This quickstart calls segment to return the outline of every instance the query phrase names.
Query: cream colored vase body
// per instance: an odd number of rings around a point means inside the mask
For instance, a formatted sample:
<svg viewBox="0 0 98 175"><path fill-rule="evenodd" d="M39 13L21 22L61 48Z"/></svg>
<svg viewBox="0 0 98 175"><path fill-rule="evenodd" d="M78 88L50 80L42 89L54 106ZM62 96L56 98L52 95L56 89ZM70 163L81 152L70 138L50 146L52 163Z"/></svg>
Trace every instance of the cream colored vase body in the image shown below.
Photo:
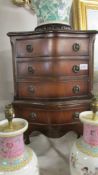
<svg viewBox="0 0 98 175"><path fill-rule="evenodd" d="M70 158L70 171L71 175L98 175L98 120L96 121L91 120L92 112L90 111L87 111L80 113L80 119L83 123L84 128L83 135L81 138L77 139L77 140L74 144L71 151Z"/></svg>
<svg viewBox="0 0 98 175"><path fill-rule="evenodd" d="M1 128L9 122L6 120L0 121L0 157L0 175L39 175L38 161L36 155L32 150L32 149L27 146L24 145L23 134L25 130L26 130L28 126L28 122L26 120L22 119L15 118L17 119L13 119L13 124L17 125L18 123L18 128L20 125L20 129L15 131L9 132L3 132Z"/></svg>

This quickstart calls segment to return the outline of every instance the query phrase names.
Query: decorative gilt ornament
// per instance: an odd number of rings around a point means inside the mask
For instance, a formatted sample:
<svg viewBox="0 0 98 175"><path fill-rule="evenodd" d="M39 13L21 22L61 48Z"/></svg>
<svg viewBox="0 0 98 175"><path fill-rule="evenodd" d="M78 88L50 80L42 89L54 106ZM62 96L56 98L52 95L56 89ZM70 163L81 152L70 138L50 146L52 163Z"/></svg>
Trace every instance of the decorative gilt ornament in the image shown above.
<svg viewBox="0 0 98 175"><path fill-rule="evenodd" d="M98 115L97 117L96 113L98 110L98 101L95 97L92 101L91 105L91 109L93 112L92 120L98 120Z"/></svg>
<svg viewBox="0 0 98 175"><path fill-rule="evenodd" d="M12 0L13 3L18 6L25 6L26 4L29 5L30 4L30 0Z"/></svg>

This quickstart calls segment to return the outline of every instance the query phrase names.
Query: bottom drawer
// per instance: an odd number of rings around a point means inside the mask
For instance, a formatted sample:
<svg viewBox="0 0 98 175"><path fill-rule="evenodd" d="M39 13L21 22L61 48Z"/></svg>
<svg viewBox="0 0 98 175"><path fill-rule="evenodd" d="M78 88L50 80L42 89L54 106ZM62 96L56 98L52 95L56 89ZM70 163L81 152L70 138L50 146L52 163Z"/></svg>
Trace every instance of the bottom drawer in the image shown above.
<svg viewBox="0 0 98 175"><path fill-rule="evenodd" d="M15 109L16 117L18 117L23 118L27 120L31 123L35 123L52 124L56 124L71 123L71 122L74 123L79 121L79 113L83 111L89 110L89 105L85 105L85 104L83 105L77 105L73 107L69 107L67 106L66 108L66 106L62 108L62 107L59 109L52 109L50 108L44 109L44 106L43 108L37 107L36 108L32 105L33 106L15 105Z"/></svg>

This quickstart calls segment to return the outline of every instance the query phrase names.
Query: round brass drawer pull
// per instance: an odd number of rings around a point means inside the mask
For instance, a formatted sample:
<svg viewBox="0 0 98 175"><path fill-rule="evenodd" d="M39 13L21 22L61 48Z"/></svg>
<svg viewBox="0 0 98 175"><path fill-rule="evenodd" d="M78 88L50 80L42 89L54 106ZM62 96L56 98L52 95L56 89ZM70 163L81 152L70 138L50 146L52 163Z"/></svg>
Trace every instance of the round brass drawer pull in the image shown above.
<svg viewBox="0 0 98 175"><path fill-rule="evenodd" d="M72 50L76 52L80 50L80 44L78 43L74 43L72 47L74 49Z"/></svg>
<svg viewBox="0 0 98 175"><path fill-rule="evenodd" d="M79 116L80 112L74 112L73 115L73 120L79 120Z"/></svg>
<svg viewBox="0 0 98 175"><path fill-rule="evenodd" d="M78 93L80 92L80 86L77 85L73 87L73 93L77 94Z"/></svg>
<svg viewBox="0 0 98 175"><path fill-rule="evenodd" d="M34 120L37 119L37 114L35 112L31 112L30 114L30 118Z"/></svg>
<svg viewBox="0 0 98 175"><path fill-rule="evenodd" d="M31 93L34 93L35 91L34 87L31 85L28 87L28 91Z"/></svg>
<svg viewBox="0 0 98 175"><path fill-rule="evenodd" d="M32 66L28 66L28 73L32 73L33 75L34 71L34 68Z"/></svg>
<svg viewBox="0 0 98 175"><path fill-rule="evenodd" d="M78 65L74 65L72 68L72 69L74 73L78 73L80 71L80 67Z"/></svg>
<svg viewBox="0 0 98 175"><path fill-rule="evenodd" d="M26 45L26 48L27 52L32 52L33 50L33 49L32 45L28 44L30 45Z"/></svg>

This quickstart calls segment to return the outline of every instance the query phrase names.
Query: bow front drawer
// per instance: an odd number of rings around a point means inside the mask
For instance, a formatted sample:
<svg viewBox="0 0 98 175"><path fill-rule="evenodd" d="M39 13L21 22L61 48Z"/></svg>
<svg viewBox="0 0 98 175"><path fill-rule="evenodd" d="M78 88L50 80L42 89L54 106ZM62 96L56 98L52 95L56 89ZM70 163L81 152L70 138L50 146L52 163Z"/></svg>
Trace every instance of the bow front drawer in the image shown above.
<svg viewBox="0 0 98 175"><path fill-rule="evenodd" d="M45 57L54 56L69 56L88 55L89 51L89 38L81 38L83 37L75 38L68 38L60 37L56 36L58 37L37 38L27 39L17 39L16 44L16 57L38 57L43 56L41 57L47 56Z"/></svg>
<svg viewBox="0 0 98 175"><path fill-rule="evenodd" d="M17 69L18 77L21 78L32 78L32 79L36 76L73 76L88 75L88 68L89 64L87 58L86 60L84 56L84 59L80 60L65 60L67 59L61 60L56 60L50 61L52 60L44 61L18 61L17 65Z"/></svg>
<svg viewBox="0 0 98 175"><path fill-rule="evenodd" d="M50 81L34 82L27 83L21 82L17 83L18 93L19 94L17 94L19 98L38 99L36 98L48 99L46 98L51 99L63 98L74 97L88 94L89 86L89 81L87 80L71 80L69 81L64 81L66 82L60 81L56 81L48 82Z"/></svg>
<svg viewBox="0 0 98 175"><path fill-rule="evenodd" d="M87 107L89 110L89 107L88 106L84 104L83 106L83 104L79 106L77 105L76 105L73 107L68 107L64 109L63 110L61 106L61 109L50 109L52 108L45 109L44 107L40 108L37 107L37 108L26 106L23 107L21 104L21 109L19 106L17 111L17 108L16 110L16 116L20 116L24 118L30 122L31 123L41 123L45 124L43 123L52 124L59 124L79 122L79 114L82 110L83 111L87 110Z"/></svg>

